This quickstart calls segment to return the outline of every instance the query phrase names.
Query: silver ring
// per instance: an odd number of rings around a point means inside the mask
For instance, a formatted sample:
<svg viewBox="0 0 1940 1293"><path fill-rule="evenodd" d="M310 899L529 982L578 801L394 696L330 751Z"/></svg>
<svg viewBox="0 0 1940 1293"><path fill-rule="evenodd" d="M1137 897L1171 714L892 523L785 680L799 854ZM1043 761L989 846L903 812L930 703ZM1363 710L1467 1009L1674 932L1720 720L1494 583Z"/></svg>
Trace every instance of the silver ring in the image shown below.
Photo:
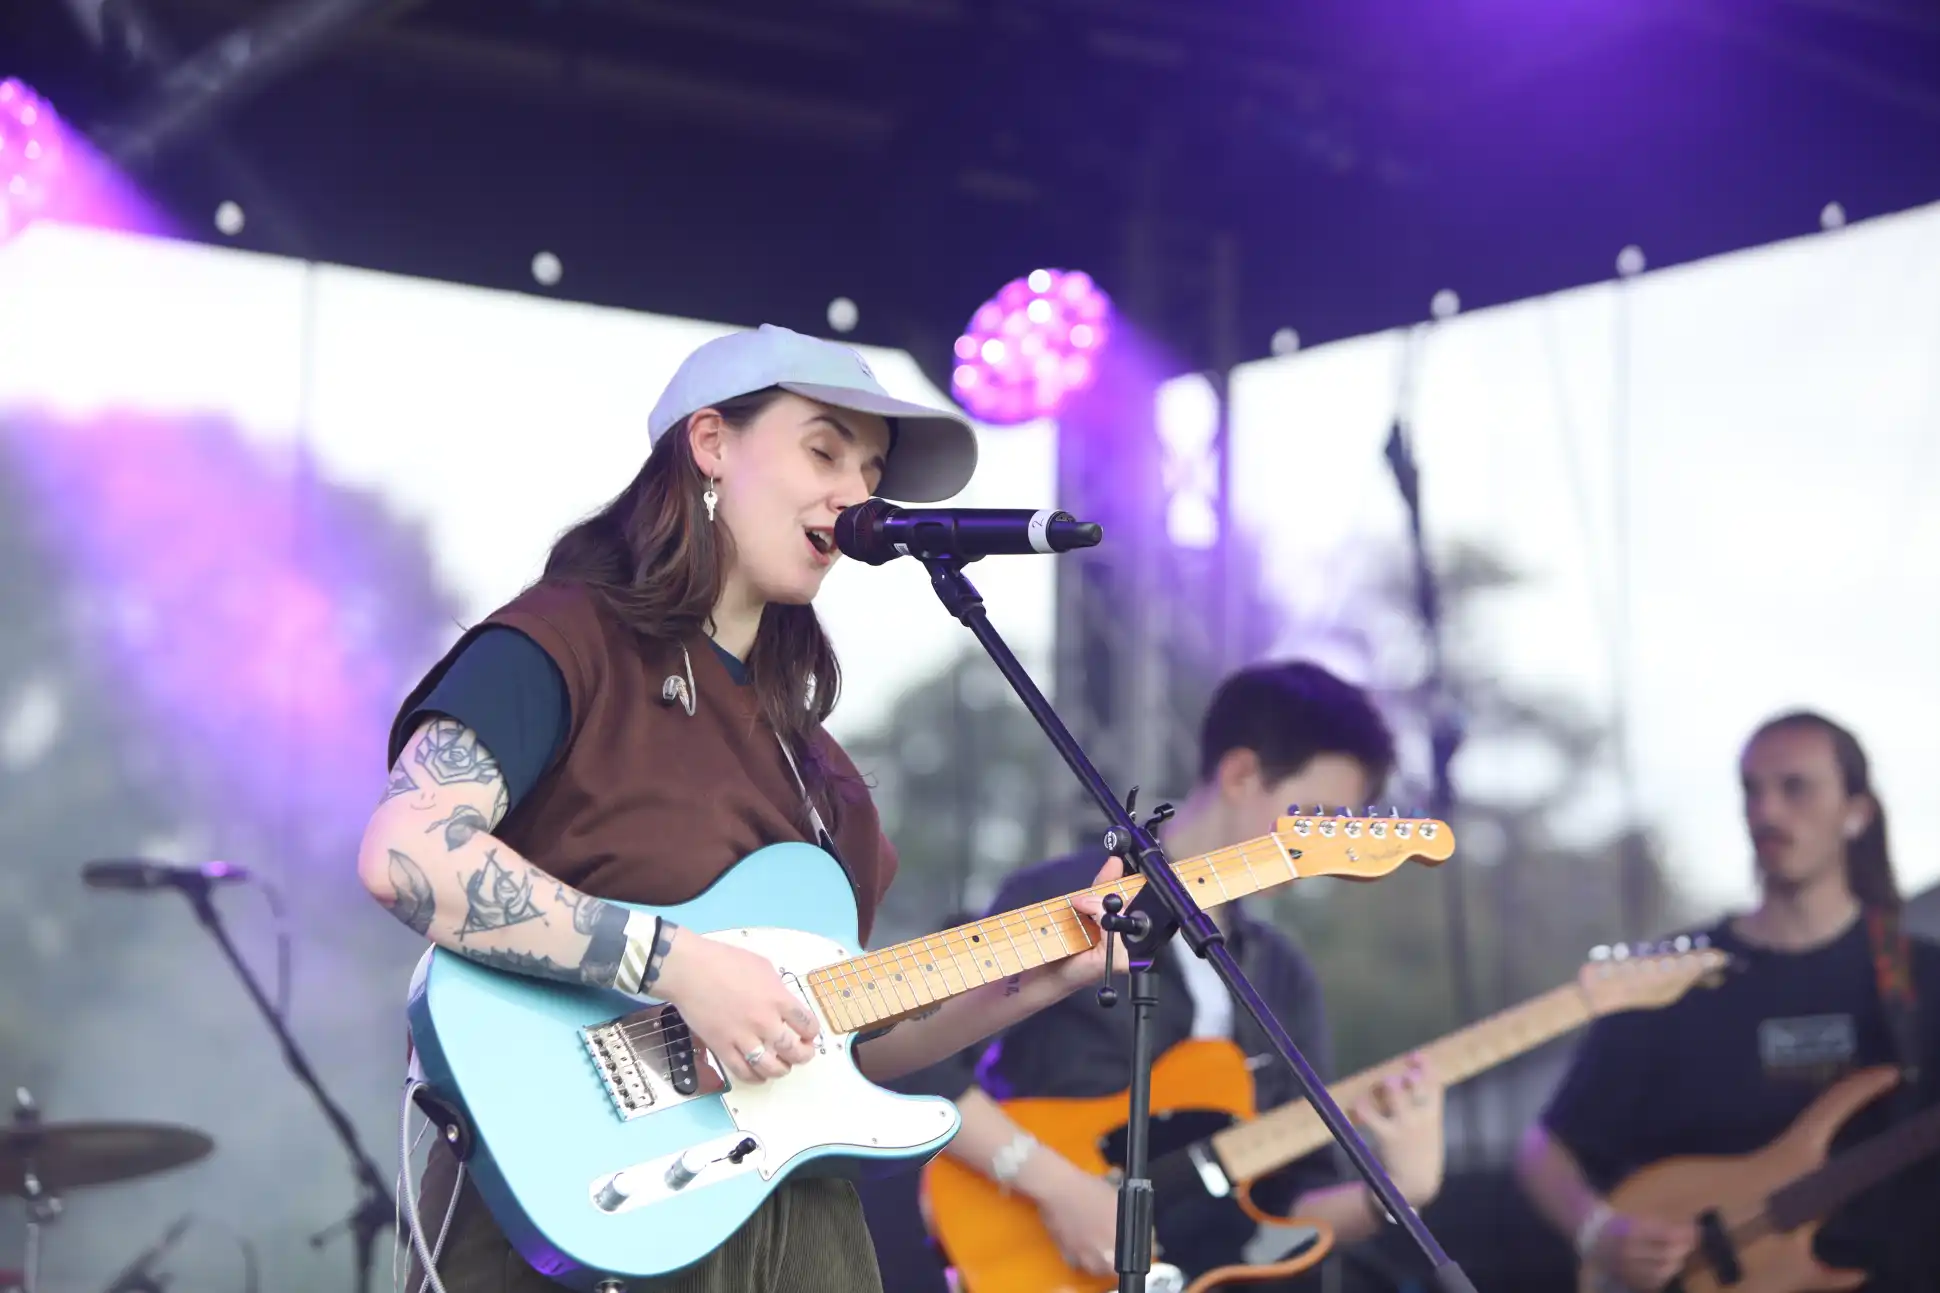
<svg viewBox="0 0 1940 1293"><path fill-rule="evenodd" d="M752 1050L744 1053L743 1057L750 1067L757 1065L767 1052L766 1047L759 1045Z"/></svg>

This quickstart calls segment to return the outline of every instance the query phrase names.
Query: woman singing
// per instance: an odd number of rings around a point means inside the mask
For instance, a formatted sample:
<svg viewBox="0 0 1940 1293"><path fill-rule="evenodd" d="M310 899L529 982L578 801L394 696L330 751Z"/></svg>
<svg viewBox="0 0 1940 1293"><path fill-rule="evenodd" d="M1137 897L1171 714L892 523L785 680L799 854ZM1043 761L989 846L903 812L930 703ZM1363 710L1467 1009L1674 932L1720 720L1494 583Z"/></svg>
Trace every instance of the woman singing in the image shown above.
<svg viewBox="0 0 1940 1293"><path fill-rule="evenodd" d="M614 904L665 906L692 900L750 852L781 841L818 842L847 872L864 940L897 865L859 772L822 727L838 696L838 662L810 604L837 557L832 528L840 511L873 495L923 503L956 494L975 468L976 439L961 418L891 399L850 348L769 326L707 342L683 363L648 419L653 448L638 475L611 503L556 542L540 581L468 632L405 701L392 731L390 787L369 822L358 858L362 883L399 920L447 951L515 973L616 989L673 1003L734 1084L776 1080L811 1059L818 1024L763 957ZM634 1293L850 1293L882 1287L858 1198L846 1181L793 1177L707 1258L661 1279L629 1282ZM1092 952L965 993L856 1043L855 1062L878 1082L927 1066L1056 1001L1102 974L1102 937ZM468 1181L460 1194L437 1269L450 1293L531 1293L556 1287L517 1256ZM429 1238L439 1232L457 1175L455 1159L438 1147L427 1165L421 1210ZM1078 899L1078 910L1095 920L1096 900Z"/></svg>

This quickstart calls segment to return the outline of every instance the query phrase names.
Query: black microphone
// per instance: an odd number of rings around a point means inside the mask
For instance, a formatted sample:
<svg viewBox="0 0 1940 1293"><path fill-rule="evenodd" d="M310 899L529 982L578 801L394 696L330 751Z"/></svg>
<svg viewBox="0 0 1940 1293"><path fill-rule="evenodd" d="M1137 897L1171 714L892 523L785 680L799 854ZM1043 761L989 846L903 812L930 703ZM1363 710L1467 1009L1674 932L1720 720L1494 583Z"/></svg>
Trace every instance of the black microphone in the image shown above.
<svg viewBox="0 0 1940 1293"><path fill-rule="evenodd" d="M1099 544L1103 530L1097 523L1084 523L1057 509L903 509L875 497L844 510L835 520L834 537L837 548L845 555L870 565L881 565L899 556L955 558L964 561L998 555L1055 554Z"/></svg>
<svg viewBox="0 0 1940 1293"><path fill-rule="evenodd" d="M216 883L244 882L252 878L246 869L230 863L217 861L195 865L179 865L136 859L110 859L87 863L82 869L83 882L91 887L126 890L152 890L171 887L187 890L206 889Z"/></svg>

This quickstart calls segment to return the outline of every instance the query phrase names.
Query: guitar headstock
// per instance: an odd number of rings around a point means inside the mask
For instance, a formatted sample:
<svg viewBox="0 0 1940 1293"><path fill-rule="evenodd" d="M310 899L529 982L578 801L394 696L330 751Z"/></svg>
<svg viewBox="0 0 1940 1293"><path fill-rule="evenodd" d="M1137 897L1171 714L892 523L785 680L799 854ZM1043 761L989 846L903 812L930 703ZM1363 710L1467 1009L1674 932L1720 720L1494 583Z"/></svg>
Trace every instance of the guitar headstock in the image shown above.
<svg viewBox="0 0 1940 1293"><path fill-rule="evenodd" d="M1708 947L1703 938L1682 937L1667 943L1593 948L1577 980L1594 1014L1599 1016L1616 1012L1662 1008L1675 1002L1696 986L1715 986L1731 961L1727 953Z"/></svg>
<svg viewBox="0 0 1940 1293"><path fill-rule="evenodd" d="M1393 811L1383 817L1370 808L1365 816L1349 817L1344 809L1331 814L1321 807L1303 813L1296 804L1275 823L1274 839L1289 855L1295 872L1302 877L1325 876L1363 880L1382 878L1413 859L1432 866L1447 860L1454 852L1453 832L1446 823L1433 818L1404 817Z"/></svg>

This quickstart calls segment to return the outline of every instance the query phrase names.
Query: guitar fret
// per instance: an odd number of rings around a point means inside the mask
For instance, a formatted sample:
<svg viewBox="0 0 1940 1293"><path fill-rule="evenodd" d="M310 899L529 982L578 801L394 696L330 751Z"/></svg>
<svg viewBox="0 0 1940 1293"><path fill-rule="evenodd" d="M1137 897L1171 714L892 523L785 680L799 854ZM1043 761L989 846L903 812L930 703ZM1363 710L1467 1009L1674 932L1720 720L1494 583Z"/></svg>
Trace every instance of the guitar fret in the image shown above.
<svg viewBox="0 0 1940 1293"><path fill-rule="evenodd" d="M917 985L908 978L908 964L900 952L890 961L892 986L889 991L897 997L900 1003L905 996L909 999L906 1008L917 1009L930 1003L917 990Z"/></svg>
<svg viewBox="0 0 1940 1293"><path fill-rule="evenodd" d="M1258 892L1262 888L1257 877L1252 868L1252 861L1248 853L1246 845L1242 844L1235 849L1242 864L1246 868L1247 878L1251 885L1248 893Z"/></svg>
<svg viewBox="0 0 1940 1293"><path fill-rule="evenodd" d="M1218 885L1221 891L1222 900L1231 900L1234 896L1228 888L1217 864L1209 861L1208 869L1213 879Z"/></svg>
<svg viewBox="0 0 1940 1293"><path fill-rule="evenodd" d="M1011 920L1007 917L1003 922L1003 940L1017 961L1017 968L1010 975L1022 975L1026 966L1024 962L1024 954L1017 946L1017 932L1011 928ZM1003 957L999 955L996 965L1003 966Z"/></svg>
<svg viewBox="0 0 1940 1293"><path fill-rule="evenodd" d="M853 1031L1082 952L1095 944L1095 935L1069 907L1067 897L998 915L811 971L805 979L831 1026ZM1398 823L1392 837L1364 857L1344 840L1333 839L1336 823L1330 820L1323 825L1324 836L1306 847L1320 864L1303 871L1292 863L1295 850L1277 834L1173 864L1181 883L1201 892L1201 906L1214 906L1306 875L1335 874L1374 878L1414 858L1433 864L1452 852L1452 839L1426 848L1407 847L1411 823ZM1093 894L1117 893L1128 904L1143 890L1145 878L1137 874L1086 890ZM1259 869L1269 849L1285 872L1265 879ZM1303 837L1312 829L1312 820L1294 815L1285 829Z"/></svg>
<svg viewBox="0 0 1940 1293"><path fill-rule="evenodd" d="M1573 983L1486 1018L1421 1048L1423 1055L1444 1086L1451 1086L1582 1025L1592 1014ZM1329 1138L1324 1124L1304 1100L1263 1114L1256 1120L1213 1135L1220 1161L1239 1179L1255 1179L1324 1146ZM1406 1061L1394 1059L1330 1085L1330 1094L1344 1107L1364 1099L1381 1080L1404 1071Z"/></svg>
<svg viewBox="0 0 1940 1293"><path fill-rule="evenodd" d="M948 978L948 960L938 957L933 936L921 940L921 953L925 987L934 994L932 1000L941 1000L955 994L956 990L951 988ZM943 961L943 969L938 967L939 960Z"/></svg>
<svg viewBox="0 0 1940 1293"><path fill-rule="evenodd" d="M1037 964L1041 965L1049 962L1052 958L1045 954L1039 931L1042 925L1039 920L1034 919L1027 922L1027 929L1033 949L1037 957ZM1039 916L1047 916L1050 914L1040 909Z"/></svg>

